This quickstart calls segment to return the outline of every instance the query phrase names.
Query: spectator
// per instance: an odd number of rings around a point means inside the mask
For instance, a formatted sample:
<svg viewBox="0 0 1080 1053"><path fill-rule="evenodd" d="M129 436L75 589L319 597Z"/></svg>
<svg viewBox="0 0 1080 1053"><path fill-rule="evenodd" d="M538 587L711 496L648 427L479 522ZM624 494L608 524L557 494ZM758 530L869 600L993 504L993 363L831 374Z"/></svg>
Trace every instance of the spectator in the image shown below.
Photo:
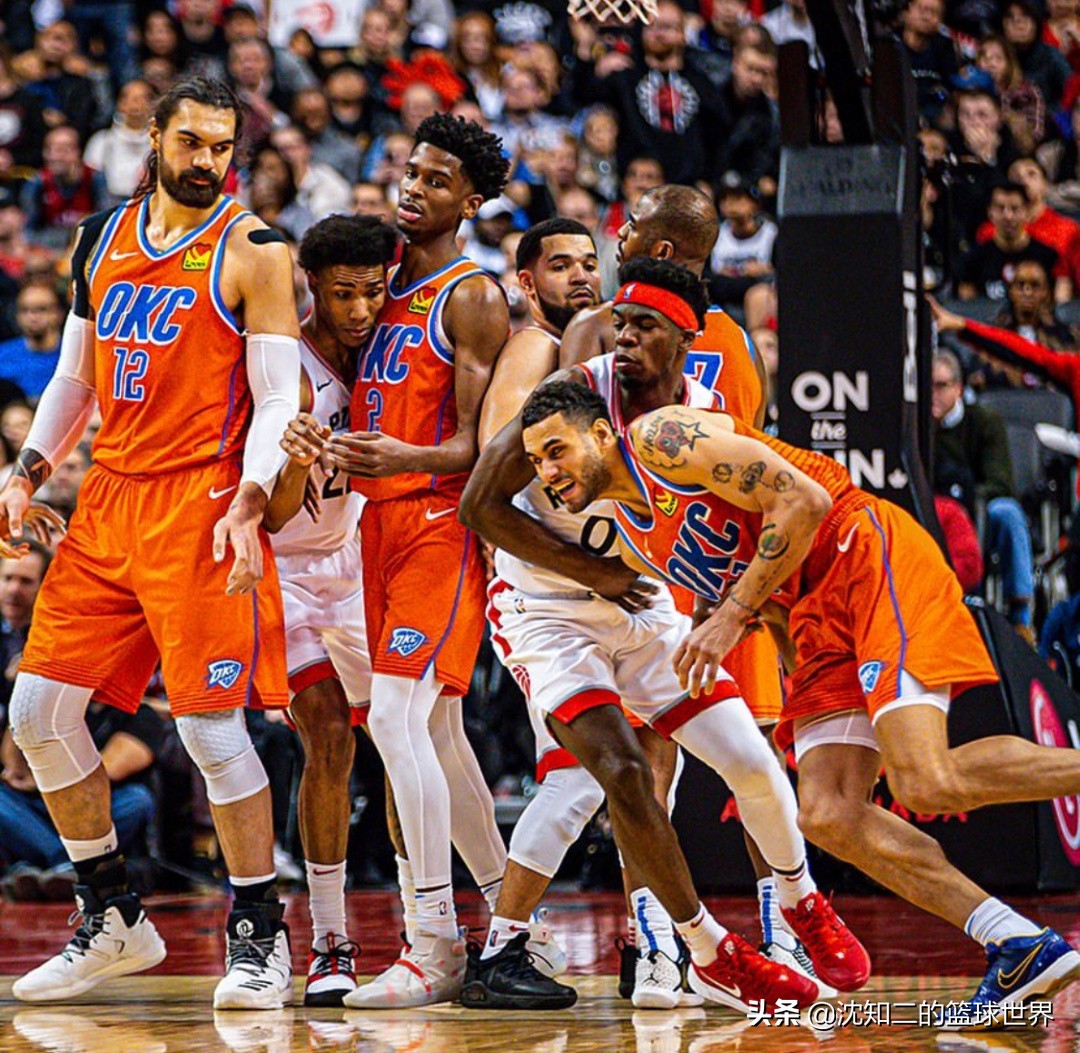
<svg viewBox="0 0 1080 1053"><path fill-rule="evenodd" d="M135 20L136 9L133 0L71 0L69 9L72 22L78 34L81 47L84 53L89 53L91 40L97 33L103 36L113 94L118 93L123 85L139 76L135 52L130 39L131 26Z"/></svg>
<svg viewBox="0 0 1080 1053"><path fill-rule="evenodd" d="M292 114L293 122L307 138L310 147L313 162L327 165L352 184L357 180L363 153L355 142L332 126L330 106L322 88L305 88L294 96Z"/></svg>
<svg viewBox="0 0 1080 1053"><path fill-rule="evenodd" d="M171 60L163 58L152 57L143 61L141 65L142 76L151 87L156 97L164 94L170 90L180 78L179 70Z"/></svg>
<svg viewBox="0 0 1080 1053"><path fill-rule="evenodd" d="M228 69L234 87L243 105L245 131L250 142L259 143L268 138L272 130L285 127L289 123L288 112L291 100L276 82L272 54L268 43L256 37L237 40L228 49Z"/></svg>
<svg viewBox="0 0 1080 1053"><path fill-rule="evenodd" d="M1080 285L1080 224L1047 205L1049 186L1043 165L1033 157L1017 159L1009 167L1008 174L1010 179L1024 186L1028 196L1027 231L1032 237L1058 252L1062 272L1069 278L1070 286L1067 293L1072 294ZM1062 302L1069 297L1064 288L1056 291L1058 301Z"/></svg>
<svg viewBox="0 0 1080 1053"><path fill-rule="evenodd" d="M1014 494L1012 466L1003 421L997 413L976 403L967 406L963 397L963 375L958 360L950 351L936 353L933 364L931 412L934 419L935 467L935 491L956 498L963 497L970 510L976 497L986 501L987 546L1000 557L1008 619L1012 624L1026 630L1023 635L1032 640L1030 607L1034 586L1032 545L1027 519Z"/></svg>
<svg viewBox="0 0 1080 1053"><path fill-rule="evenodd" d="M393 58L402 58L400 51L396 50L391 37L389 16L380 6L368 6L361 19L360 45L357 51L357 60L367 83L372 134L382 134L396 127L397 120L388 100L388 92L382 81L388 72L388 62Z"/></svg>
<svg viewBox="0 0 1080 1053"><path fill-rule="evenodd" d="M567 8L564 0L516 0L512 3L507 3L503 0L468 0L460 5L467 12L482 10L494 19L498 41L501 45L514 46L532 42L559 41L565 30L567 22Z"/></svg>
<svg viewBox="0 0 1080 1053"><path fill-rule="evenodd" d="M141 40L140 63L144 64L149 59L158 58L168 60L177 71L185 67L187 60L184 37L178 21L166 10L155 9L148 12L143 21L140 36Z"/></svg>
<svg viewBox="0 0 1080 1053"><path fill-rule="evenodd" d="M757 189L762 199L769 199L775 196L779 171L779 123L774 104L765 92L776 71L776 53L771 44L740 36L735 50L730 77L721 90L722 108L716 131L718 147L715 157L715 171L721 179L731 173Z"/></svg>
<svg viewBox="0 0 1080 1053"><path fill-rule="evenodd" d="M918 108L923 119L930 124L937 124L949 96L949 86L958 70L955 47L943 24L945 9L944 0L909 0L902 16L902 39L916 83Z"/></svg>
<svg viewBox="0 0 1080 1053"><path fill-rule="evenodd" d="M302 132L292 124L272 132L271 141L290 166L297 189L296 201L316 217L323 217L332 213L349 211L351 196L351 186L346 180L329 166L312 161L311 148Z"/></svg>
<svg viewBox="0 0 1080 1053"><path fill-rule="evenodd" d="M544 84L540 75L535 69L507 66L504 71L502 83L505 100L502 120L493 122L489 129L501 138L504 152L515 162L523 161L529 153L553 149L566 123L542 111L546 100Z"/></svg>
<svg viewBox="0 0 1080 1053"><path fill-rule="evenodd" d="M1007 286L1019 261L1033 259L1041 263L1048 272L1055 273L1058 266L1058 255L1054 250L1031 237L1025 226L1029 202L1027 192L1021 184L1002 181L992 189L988 213L993 229L992 237L974 248L960 263L957 274L959 298L965 300L981 297L997 300L1007 299Z"/></svg>
<svg viewBox="0 0 1080 1053"><path fill-rule="evenodd" d="M66 519L70 519L76 508L78 496L83 480L92 463L91 443L85 441L79 443L64 460L59 463L50 477L38 492L39 498Z"/></svg>
<svg viewBox="0 0 1080 1053"><path fill-rule="evenodd" d="M1026 78L1038 87L1046 103L1052 110L1060 105L1065 84L1071 72L1068 62L1059 50L1042 41L1041 11L1034 0L1008 0L1003 9L1002 22L1004 36L1014 47Z"/></svg>
<svg viewBox="0 0 1080 1053"><path fill-rule="evenodd" d="M990 75L999 99L1003 117L1020 152L1029 154L1046 136L1046 104L1038 87L1025 78L1012 45L1001 36L991 35L982 40L978 47L978 67Z"/></svg>
<svg viewBox="0 0 1080 1053"><path fill-rule="evenodd" d="M94 133L87 145L83 158L88 166L104 175L108 192L116 204L132 196L144 171L146 158L149 152L148 127L153 105L153 93L148 83L141 79L134 79L123 85L118 94L112 128Z"/></svg>
<svg viewBox="0 0 1080 1053"><path fill-rule="evenodd" d="M385 187L388 198L391 202L396 204L398 189L405 167L412 152L414 143L412 136L402 132L396 132L386 136L382 143L381 155L378 159L373 170L369 170L370 151L363 167L363 173L370 182Z"/></svg>
<svg viewBox="0 0 1080 1053"><path fill-rule="evenodd" d="M59 250L66 247L78 223L91 214L105 208L109 200L105 177L88 166L83 160L78 132L74 127L63 125L49 130L45 138L43 170L23 187L21 204L26 215L26 235L32 241Z"/></svg>
<svg viewBox="0 0 1080 1053"><path fill-rule="evenodd" d="M725 132L719 125L721 106L719 92L706 71L697 49L687 49L685 38L685 14L675 0L660 0L655 18L642 29L642 55L638 60L620 51L605 52L594 62L593 49L598 37L588 24L575 20L572 26L577 42L572 88L575 101L584 106L599 101L612 105L618 115L619 129L617 152L620 169L625 172L633 157L654 157L672 183L690 183L714 171L712 157Z"/></svg>
<svg viewBox="0 0 1080 1053"><path fill-rule="evenodd" d="M450 53L450 58L458 74L467 80L486 120L494 121L501 115L504 101L499 61L496 52L496 40L495 23L491 16L481 11L473 11L458 18L455 23Z"/></svg>
<svg viewBox="0 0 1080 1053"><path fill-rule="evenodd" d="M16 382L30 400L37 400L54 372L59 358L60 337L64 319L64 306L54 286L36 282L25 285L19 292L16 303L16 317L21 335L0 344L0 377Z"/></svg>
<svg viewBox="0 0 1080 1053"><path fill-rule="evenodd" d="M249 207L267 223L282 230L294 241L299 241L316 220L311 210L297 200L297 188L292 168L279 150L267 143L256 150L249 164L247 198Z"/></svg>
<svg viewBox="0 0 1080 1053"><path fill-rule="evenodd" d="M934 494L935 511L945 539L950 562L965 593L970 594L977 592L982 582L984 568L981 549L976 529L967 510L959 501L947 496Z"/></svg>
<svg viewBox="0 0 1080 1053"><path fill-rule="evenodd" d="M70 23L61 21L37 31L34 51L17 56L11 65L16 78L24 85L26 91L40 100L46 125L51 128L67 124L78 129L80 139L85 140L94 128L97 112L94 88L88 76L90 64L78 53L76 32Z"/></svg>
<svg viewBox="0 0 1080 1053"><path fill-rule="evenodd" d="M1080 72L1080 18L1077 11L1077 0L1048 0L1048 11L1046 20L1043 26L1042 39L1044 43L1059 50L1065 58L1074 73Z"/></svg>
<svg viewBox="0 0 1080 1053"><path fill-rule="evenodd" d="M608 238L617 239L619 230L625 225L641 197L648 190L665 183L664 172L658 161L649 157L636 157L626 166L620 186L621 197L604 212L602 233Z"/></svg>
<svg viewBox="0 0 1080 1053"><path fill-rule="evenodd" d="M1080 205L1080 92L1065 116L1068 124L1064 139L1045 143L1039 149L1037 155L1047 174L1048 184L1047 199L1057 208L1075 211Z"/></svg>
<svg viewBox="0 0 1080 1053"><path fill-rule="evenodd" d="M25 236L25 218L14 190L0 184L0 306L0 313L8 314L7 305L9 300L13 320L14 302L18 287L9 290L8 286L15 281L21 280L25 276L30 249ZM5 327L0 322L0 331Z"/></svg>
<svg viewBox="0 0 1080 1053"><path fill-rule="evenodd" d="M0 719L0 727L6 723L6 715L16 671L27 637L37 595L52 557L48 549L35 540L26 539L30 551L20 559L5 559L0 562Z"/></svg>
<svg viewBox="0 0 1080 1053"><path fill-rule="evenodd" d="M377 137L371 144L365 156L361 170L361 178L370 181L383 182L382 178L377 175L384 159L390 139L395 135L403 134L410 140L410 148L417 129L423 120L442 109L441 100L436 90L430 85L422 81L415 81L407 86L402 93L400 105L400 127Z"/></svg>
<svg viewBox="0 0 1080 1053"><path fill-rule="evenodd" d="M359 147L365 147L371 136L371 122L364 104L369 92L368 82L360 68L350 63L344 63L326 74L325 88L333 128Z"/></svg>
<svg viewBox="0 0 1080 1053"><path fill-rule="evenodd" d="M0 45L0 176L7 179L28 177L33 173L28 170L41 168L44 136L47 129L41 98L24 87L14 73L9 52Z"/></svg>
<svg viewBox="0 0 1080 1053"><path fill-rule="evenodd" d="M3 444L9 464L13 463L27 436L33 417L33 411L24 401L12 401L5 405L0 412L0 440Z"/></svg>
<svg viewBox="0 0 1080 1053"><path fill-rule="evenodd" d="M710 17L698 35L697 45L707 54L703 61L715 83L719 85L729 77L736 38L740 31L751 20L746 0L713 0Z"/></svg>
<svg viewBox="0 0 1080 1053"><path fill-rule="evenodd" d="M604 295L613 295L618 286L617 238L605 232L597 198L582 186L567 189L556 201L556 215L562 218L573 219L583 224L589 231L596 245L601 277L601 285Z"/></svg>
<svg viewBox="0 0 1080 1053"><path fill-rule="evenodd" d="M503 241L511 231L515 209L513 204L504 194L486 202L480 208L467 233L463 225L462 233L466 238L462 251L464 255L498 279L505 271L505 261L501 246Z"/></svg>
<svg viewBox="0 0 1080 1053"><path fill-rule="evenodd" d="M744 296L751 286L773 275L773 248L778 231L777 224L762 215L757 188L746 183L733 181L723 186L720 192L718 204L722 220L717 241L709 258L713 277L710 283L710 290L715 301L725 306L742 305Z"/></svg>
<svg viewBox="0 0 1080 1053"><path fill-rule="evenodd" d="M1033 259L1017 263L1012 280L1008 284L1008 301L993 323L1053 350L1075 351L1080 345L1076 331L1057 316L1052 291L1051 279L1043 265Z"/></svg>
<svg viewBox="0 0 1080 1053"><path fill-rule="evenodd" d="M222 0L182 0L179 9L180 44L185 58L183 72L185 76L201 75L221 80L226 80L229 46L220 22Z"/></svg>
<svg viewBox="0 0 1080 1053"><path fill-rule="evenodd" d="M359 215L369 215L380 219L387 224L394 225L395 221L394 212L386 196L385 188L374 183L362 182L352 186L353 213Z"/></svg>
<svg viewBox="0 0 1080 1053"><path fill-rule="evenodd" d="M619 187L616 151L618 135L618 122L614 111L608 106L596 105L585 111L579 153L578 184L590 191L606 202L611 203L618 199Z"/></svg>

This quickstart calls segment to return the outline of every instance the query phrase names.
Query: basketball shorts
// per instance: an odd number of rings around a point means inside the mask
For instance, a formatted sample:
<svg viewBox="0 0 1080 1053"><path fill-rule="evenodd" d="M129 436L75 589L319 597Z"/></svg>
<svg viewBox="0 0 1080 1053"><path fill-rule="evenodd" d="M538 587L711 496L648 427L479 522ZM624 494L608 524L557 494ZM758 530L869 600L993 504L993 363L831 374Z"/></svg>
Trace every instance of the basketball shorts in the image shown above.
<svg viewBox="0 0 1080 1053"><path fill-rule="evenodd" d="M420 680L434 663L436 679L453 694L464 695L468 689L484 629L484 570L476 537L457 521L457 499L426 491L384 501L367 501L361 517L364 606L372 672Z"/></svg>
<svg viewBox="0 0 1080 1053"><path fill-rule="evenodd" d="M38 596L20 669L63 682L94 689L99 699L134 713L159 660L173 715L229 709L249 704L281 708L288 704L283 606L275 562L268 537L261 534L264 577L251 595L225 595L233 558L230 548L221 564L213 561L212 538L214 525L225 513L240 478L240 464L230 461L154 476L123 476L94 465L83 480L77 507Z"/></svg>
<svg viewBox="0 0 1080 1053"><path fill-rule="evenodd" d="M797 664L777 740L784 748L791 743L791 725L795 720L851 709L866 709L872 723L883 710L911 702L901 691L902 672L932 691L948 688L953 696L971 687L999 679L972 616L963 603L962 588L932 537L906 512L892 503L863 497L850 512L839 504L820 531L814 550L804 566L804 594L790 610L789 630L797 651Z"/></svg>
<svg viewBox="0 0 1080 1053"><path fill-rule="evenodd" d="M498 578L489 587L488 617L496 652L525 694L537 743L537 778L541 781L548 771L577 763L571 754L559 745L546 726L549 719L569 723L586 710L600 705L617 704L666 737L712 704L738 696L738 688L723 670L714 693L693 700L683 690L672 666L673 653L689 632L690 620L676 610L668 591L662 588L653 607L634 616L608 600L588 595L536 597L518 591Z"/></svg>
<svg viewBox="0 0 1080 1053"><path fill-rule="evenodd" d="M371 670L364 619L360 539L356 536L336 551L328 554L306 553L278 557L277 563L284 603L289 689L293 696L321 680L334 677L340 679L351 707L358 707L370 700Z"/></svg>

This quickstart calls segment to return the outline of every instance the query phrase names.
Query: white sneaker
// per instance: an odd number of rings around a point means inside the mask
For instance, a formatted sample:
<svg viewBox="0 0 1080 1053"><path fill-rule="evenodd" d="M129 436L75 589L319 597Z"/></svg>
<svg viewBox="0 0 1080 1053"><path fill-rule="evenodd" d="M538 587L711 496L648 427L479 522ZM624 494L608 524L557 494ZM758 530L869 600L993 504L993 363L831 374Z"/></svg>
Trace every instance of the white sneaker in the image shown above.
<svg viewBox="0 0 1080 1053"><path fill-rule="evenodd" d="M129 893L102 902L87 886L77 886L76 900L79 910L69 921L81 914L81 923L64 949L51 959L14 982L12 992L17 999L30 1002L64 1001L81 995L105 980L145 970L159 964L166 956L165 944L144 911L137 895Z"/></svg>
<svg viewBox="0 0 1080 1053"><path fill-rule="evenodd" d="M548 978L555 978L566 972L568 964L566 954L557 941L551 928L547 923L548 910L542 907L536 914L537 920L529 924L530 935L525 949L532 955L533 965L538 971Z"/></svg>
<svg viewBox="0 0 1080 1053"><path fill-rule="evenodd" d="M275 1010L291 1003L293 998L291 958L287 926L281 920L284 909L280 902L258 907L234 908L228 917L226 933L226 973L215 988L213 1003L214 1009L255 1010Z"/></svg>
<svg viewBox="0 0 1080 1053"><path fill-rule="evenodd" d="M792 936L795 941L794 949L775 941L760 946L760 953L774 962L788 966L791 970L806 976L819 986L818 1000L836 999L839 995L838 991L818 978L808 954L803 944Z"/></svg>
<svg viewBox="0 0 1080 1053"><path fill-rule="evenodd" d="M357 985L354 961L359 952L359 947L345 936L330 933L317 945L312 947L309 953L308 970L305 989L304 1005L314 1007L334 1007L342 1005L344 995L355 989Z"/></svg>
<svg viewBox="0 0 1080 1053"><path fill-rule="evenodd" d="M683 974L678 962L674 961L663 951L639 951L635 971L635 983L631 1002L637 1009L661 1009L668 1010L680 1007L693 1007L702 1005L704 1000L700 994L687 991L683 989Z"/></svg>
<svg viewBox="0 0 1080 1053"><path fill-rule="evenodd" d="M466 966L465 943L459 937L443 937L420 933L412 947L390 967L368 984L360 986L345 996L343 1002L346 1007L360 1009L381 1009L424 1006L447 1001L456 1001L461 994Z"/></svg>

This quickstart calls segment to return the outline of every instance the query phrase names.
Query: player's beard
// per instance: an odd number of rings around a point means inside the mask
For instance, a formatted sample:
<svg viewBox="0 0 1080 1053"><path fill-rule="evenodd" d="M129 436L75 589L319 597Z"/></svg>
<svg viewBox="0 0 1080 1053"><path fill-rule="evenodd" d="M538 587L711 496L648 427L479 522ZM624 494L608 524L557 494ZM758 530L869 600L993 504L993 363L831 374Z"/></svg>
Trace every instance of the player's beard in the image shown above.
<svg viewBox="0 0 1080 1053"><path fill-rule="evenodd" d="M595 501L610 485L611 474L598 452L590 455L584 460L580 471L579 488L584 497L580 505L575 500L575 506L566 506L574 513L582 511Z"/></svg>
<svg viewBox="0 0 1080 1053"><path fill-rule="evenodd" d="M560 333L564 332L569 323L578 312L586 305L578 306L571 304L557 304L546 299L537 291L537 299L544 319Z"/></svg>
<svg viewBox="0 0 1080 1053"><path fill-rule="evenodd" d="M161 186L168 195L179 204L191 208L210 208L220 196L225 179L217 177L215 172L192 168L186 169L177 174L166 162L159 152L158 159L158 167ZM206 180L206 183L194 183L192 179Z"/></svg>

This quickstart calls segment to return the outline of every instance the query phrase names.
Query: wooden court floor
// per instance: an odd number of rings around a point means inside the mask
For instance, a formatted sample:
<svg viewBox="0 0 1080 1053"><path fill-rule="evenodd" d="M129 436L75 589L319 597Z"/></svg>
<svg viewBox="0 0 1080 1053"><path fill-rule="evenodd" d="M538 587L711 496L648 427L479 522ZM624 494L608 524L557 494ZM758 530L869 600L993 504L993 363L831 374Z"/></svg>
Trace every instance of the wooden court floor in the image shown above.
<svg viewBox="0 0 1080 1053"><path fill-rule="evenodd" d="M1080 1053L1080 984L1058 996L1048 1019L1042 1015L999 1032L948 1034L917 1025L918 1003L955 1001L971 990L981 972L981 955L971 942L941 922L888 897L841 897L836 905L871 950L876 972L869 985L840 1007L841 1026L814 1028L777 1022L752 1024L733 1012L712 1007L664 1012L637 1011L615 994L613 938L621 932L621 905L617 896L565 893L550 897L551 921L570 959L570 980L578 989L579 1001L572 1010L554 1013L475 1012L452 1006L390 1012L288 1009L263 1013L213 1012L209 1001L224 952L220 935L227 905L222 897L173 897L147 901L154 919L169 946L170 958L151 973L106 984L73 1005L28 1007L10 998L11 979L57 949L66 932L67 905L0 904L0 1051L66 1053L292 1053L299 1050L344 1053L572 1053L805 1053L1028 1051L1032 1053ZM350 931L363 945L363 973L376 973L396 956L400 921L394 894L364 891L349 895ZM1080 896L1020 900L1017 904L1042 923L1051 924L1080 947ZM756 905L750 896L709 900L718 917L748 937L756 934ZM302 972L309 935L305 896L293 896L288 907L296 969ZM479 931L485 920L477 897L461 895L461 922Z"/></svg>

